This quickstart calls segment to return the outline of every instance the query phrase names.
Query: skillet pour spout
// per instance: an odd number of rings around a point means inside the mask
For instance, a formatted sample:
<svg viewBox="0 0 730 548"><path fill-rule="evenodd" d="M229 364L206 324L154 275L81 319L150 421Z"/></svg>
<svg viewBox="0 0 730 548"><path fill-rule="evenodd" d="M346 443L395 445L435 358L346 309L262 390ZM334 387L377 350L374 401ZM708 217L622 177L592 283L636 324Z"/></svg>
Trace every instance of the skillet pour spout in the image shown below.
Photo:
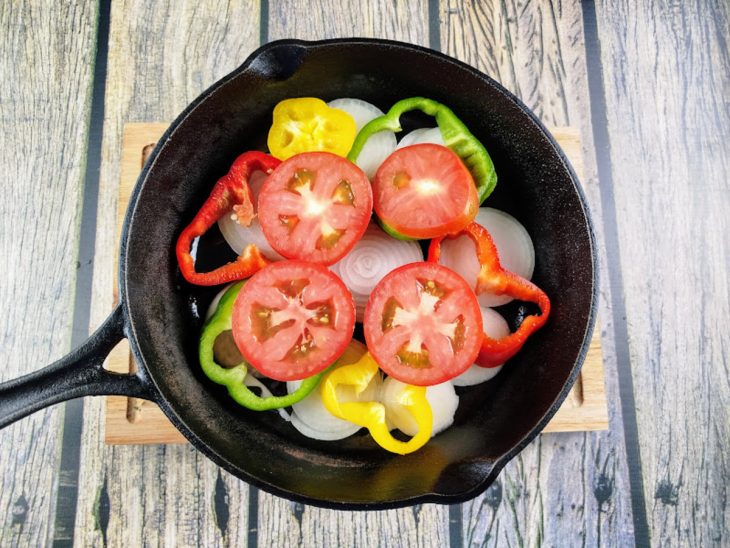
<svg viewBox="0 0 730 548"><path fill-rule="evenodd" d="M585 356L595 320L597 277L595 240L587 206L576 175L558 145L530 110L494 80L464 63L422 47L385 40L354 38L311 42L284 39L259 48L240 67L205 91L178 116L158 143L136 184L125 219L119 260L120 304L83 346L43 370L0 385L0 427L46 406L85 395L122 394L154 400L195 447L237 477L275 494L309 504L342 509L384 509L426 502L451 503L467 500L486 490L503 466L542 430L569 392ZM181 278L173 252L176 240L238 153L264 147L273 108L282 99L303 96L364 99L385 110L401 98L425 96L448 105L490 152L499 177L497 188L484 205L505 210L521 221L532 237L536 253L534 281L551 297L551 318L494 380L462 390L454 425L412 455L398 456L382 452L367 435L356 434L340 442L321 442L304 437L273 413L255 413L237 406L202 374L197 357L197 342L203 322L202 315L218 289L191 286ZM139 372L133 375L119 375L103 370L103 359L123 336L128 338ZM215 256L225 245L214 233L205 244ZM423 125L423 119L404 117L403 127Z"/></svg>

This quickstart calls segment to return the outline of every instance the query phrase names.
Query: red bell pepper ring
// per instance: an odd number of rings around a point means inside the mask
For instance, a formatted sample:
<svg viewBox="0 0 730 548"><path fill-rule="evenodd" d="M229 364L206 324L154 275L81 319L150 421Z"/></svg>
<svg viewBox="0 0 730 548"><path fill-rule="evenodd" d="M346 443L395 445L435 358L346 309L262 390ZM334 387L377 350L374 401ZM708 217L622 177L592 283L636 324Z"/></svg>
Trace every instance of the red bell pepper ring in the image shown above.
<svg viewBox="0 0 730 548"><path fill-rule="evenodd" d="M522 347L530 336L545 324L550 312L550 300L544 292L531 282L503 268L500 263L497 250L488 231L477 223L473 222L459 232L433 239L429 247L428 262L439 262L442 242L444 238L455 238L464 234L472 239L476 247L478 260L481 267L477 279L475 290L477 295L487 292L498 295L507 295L521 301L533 302L540 308L540 315L529 315L522 322L517 331L499 340L494 339L484 334L480 351L476 361L477 365L488 368L500 365L515 355Z"/></svg>
<svg viewBox="0 0 730 548"><path fill-rule="evenodd" d="M252 173L256 171L271 173L282 161L262 152L251 151L238 156L227 174L217 181L210 195L192 221L183 231L177 241L176 254L182 275L190 283L206 286L217 285L250 277L269 262L254 244L247 246L236 260L207 273L200 273L195 270L195 262L190 253L191 246L195 238L200 237L225 214L235 210L241 220L249 225L254 215L251 190L248 182Z"/></svg>

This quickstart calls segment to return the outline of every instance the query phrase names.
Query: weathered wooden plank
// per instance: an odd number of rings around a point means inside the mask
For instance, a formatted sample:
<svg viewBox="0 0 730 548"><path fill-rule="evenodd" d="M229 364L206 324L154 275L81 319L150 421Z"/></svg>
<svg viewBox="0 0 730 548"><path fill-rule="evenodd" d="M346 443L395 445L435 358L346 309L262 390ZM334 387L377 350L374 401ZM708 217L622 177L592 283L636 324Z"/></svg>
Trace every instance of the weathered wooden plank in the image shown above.
<svg viewBox="0 0 730 548"><path fill-rule="evenodd" d="M613 545L628 545L634 540L621 415L618 396L615 351L611 337L610 288L604 283L601 291L600 310L606 371L606 390L609 403L610 431L605 433L548 434L540 437L507 466L496 483L482 496L463 506L463 539L470 544L547 545L595 545L603 541ZM583 180L598 231L598 247L602 250L601 213L590 113L581 8L579 2L462 2L441 0L441 41L443 50L481 69L517 94L547 125L572 125L580 128L584 147L585 173Z"/></svg>
<svg viewBox="0 0 730 548"><path fill-rule="evenodd" d="M424 45L428 45L428 3L424 0L405 2L382 0L369 0L365 1L347 0L298 1L294 0L271 0L269 10L269 36L271 40L286 38L295 38L309 40L344 37L373 37L399 40Z"/></svg>
<svg viewBox="0 0 730 548"><path fill-rule="evenodd" d="M5 2L0 5L0 182L4 197L0 202L0 251L7 264L0 275L0 382L32 372L68 352L72 329L80 205L82 197L95 46L97 2L79 2L73 5L32 2ZM63 414L61 406L37 413L0 432L0 546L44 546L52 539ZM72 27L73 34L60 31Z"/></svg>
<svg viewBox="0 0 730 548"><path fill-rule="evenodd" d="M325 510L305 505L291 503L262 492L259 496L259 543L264 546L296 545L319 546L371 546L375 545L424 546L444 546L448 541L448 509L434 505L425 505L412 509L362 513ZM270 2L269 31L271 39L290 37L307 39L349 36L380 37L407 41L419 44L428 44L428 15L426 2L391 2L383 0L360 2L305 2L277 0Z"/></svg>
<svg viewBox="0 0 730 548"><path fill-rule="evenodd" d="M727 453L730 446L730 338L726 326L730 311L728 275L730 220L730 88L730 5L726 2L672 2L667 5L607 0L596 3L596 13L601 48L620 259L624 284L626 318L642 466L645 507L651 540L654 545L727 546L730 542L730 460Z"/></svg>
<svg viewBox="0 0 730 548"><path fill-rule="evenodd" d="M260 31L259 2L255 0L229 1L222 0L149 2L130 0L113 3L111 16L102 165L100 179L96 250L91 323L97 326L111 310L115 257L118 251L116 240L116 206L123 124L130 121L171 120L200 92L241 63L258 44ZM246 545L248 533L248 486L218 468L189 446L104 446L103 398L86 400L75 541L80 545L96 545L106 542L113 545L159 545L204 546L225 544Z"/></svg>

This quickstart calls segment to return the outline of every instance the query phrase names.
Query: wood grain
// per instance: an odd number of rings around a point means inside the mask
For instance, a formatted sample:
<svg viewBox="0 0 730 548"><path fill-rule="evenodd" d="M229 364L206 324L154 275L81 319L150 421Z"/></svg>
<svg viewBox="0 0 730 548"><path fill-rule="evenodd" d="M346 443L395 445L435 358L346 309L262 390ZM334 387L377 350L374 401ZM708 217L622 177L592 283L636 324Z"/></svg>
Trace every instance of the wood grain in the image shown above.
<svg viewBox="0 0 730 548"><path fill-rule="evenodd" d="M93 69L97 7L95 2L81 2L71 5L31 2L4 2L0 4L0 183L4 195L0 203L0 252L6 263L0 276L0 381L5 381L41 368L70 351L78 248L78 228L83 185ZM42 546L52 540L64 407L56 406L28 417L0 432L0 546ZM74 33L60 33L61 28L74 28Z"/></svg>
<svg viewBox="0 0 730 548"><path fill-rule="evenodd" d="M608 429L608 418L604 385L604 371L599 330L595 330L580 376L569 397L543 431L545 432L587 431ZM106 398L105 421L105 444L137 444L186 443L186 440L154 403L140 399L111 396ZM131 123L124 126L117 218L117 234L120 234L125 211L145 157L144 151L150 151L167 127L167 123ZM575 128L553 128L551 132L571 161L579 177L583 175L583 153L578 132ZM120 343L106 361L105 368L121 373L126 373L135 369L127 343Z"/></svg>
<svg viewBox="0 0 730 548"><path fill-rule="evenodd" d="M602 344L606 369L606 391L609 404L610 432L542 435L508 465L495 483L484 495L461 507L463 518L462 540L467 544L512 545L596 545L604 541L614 545L630 545L633 541L633 527L621 412L619 403L614 343L607 333L613 333L609 286L603 283L599 307L603 330ZM462 2L442 0L440 12L442 49L484 71L514 92L548 125L571 125L579 128L584 149L585 169L583 181L598 232L598 248L603 249L600 191L598 186L590 111L581 6L578 1L519 2L507 1ZM601 278L606 281L605 262L601 266Z"/></svg>
<svg viewBox="0 0 730 548"><path fill-rule="evenodd" d="M224 0L147 2L140 0L112 2L99 199L91 324L98 325L111 310L115 257L118 252L116 229L116 211L123 124L132 121L171 120L204 89L240 64L259 43L259 2L255 0L229 1ZM80 545L159 545L204 546L225 544L246 545L248 536L248 486L222 471L189 446L104 446L104 399L91 399L86 401L75 542Z"/></svg>
<svg viewBox="0 0 730 548"><path fill-rule="evenodd" d="M621 274L623 278L630 367L633 378L647 520L653 545L720 546L730 545L730 456L730 336L726 327L730 312L728 269L730 265L730 57L727 46L730 33L730 5L726 2L673 2L666 6L612 0L597 2L596 11L601 49Z"/></svg>
<svg viewBox="0 0 730 548"><path fill-rule="evenodd" d="M428 4L426 0L404 1L374 0L269 0L269 39L295 38L307 40L358 36L384 38L404 41L427 46L429 37L428 16Z"/></svg>

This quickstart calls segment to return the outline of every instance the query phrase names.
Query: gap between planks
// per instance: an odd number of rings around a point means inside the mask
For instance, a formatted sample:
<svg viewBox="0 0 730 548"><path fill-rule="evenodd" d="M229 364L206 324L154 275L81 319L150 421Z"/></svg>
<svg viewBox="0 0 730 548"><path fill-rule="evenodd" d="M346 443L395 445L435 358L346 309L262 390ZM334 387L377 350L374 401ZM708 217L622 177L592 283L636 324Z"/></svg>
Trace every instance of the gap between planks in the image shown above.
<svg viewBox="0 0 730 548"><path fill-rule="evenodd" d="M569 396L542 432L566 432L608 430L608 416L604 380L603 359L600 338L600 327L596 325L582 370ZM187 441L153 402L121 396L107 396L106 401L105 444L144 444L183 443ZM131 194L141 169L153 146L168 127L168 123L128 123L124 128L121 162L121 172L117 213L117 242L121 234L121 228ZM571 162L580 179L583 175L583 164L582 149L578 130L571 127L551 128L552 133ZM107 369L121 373L128 373L136 369L127 341L123 340L111 353L104 364ZM113 289L115 304L118 299L118 286L116 278Z"/></svg>

